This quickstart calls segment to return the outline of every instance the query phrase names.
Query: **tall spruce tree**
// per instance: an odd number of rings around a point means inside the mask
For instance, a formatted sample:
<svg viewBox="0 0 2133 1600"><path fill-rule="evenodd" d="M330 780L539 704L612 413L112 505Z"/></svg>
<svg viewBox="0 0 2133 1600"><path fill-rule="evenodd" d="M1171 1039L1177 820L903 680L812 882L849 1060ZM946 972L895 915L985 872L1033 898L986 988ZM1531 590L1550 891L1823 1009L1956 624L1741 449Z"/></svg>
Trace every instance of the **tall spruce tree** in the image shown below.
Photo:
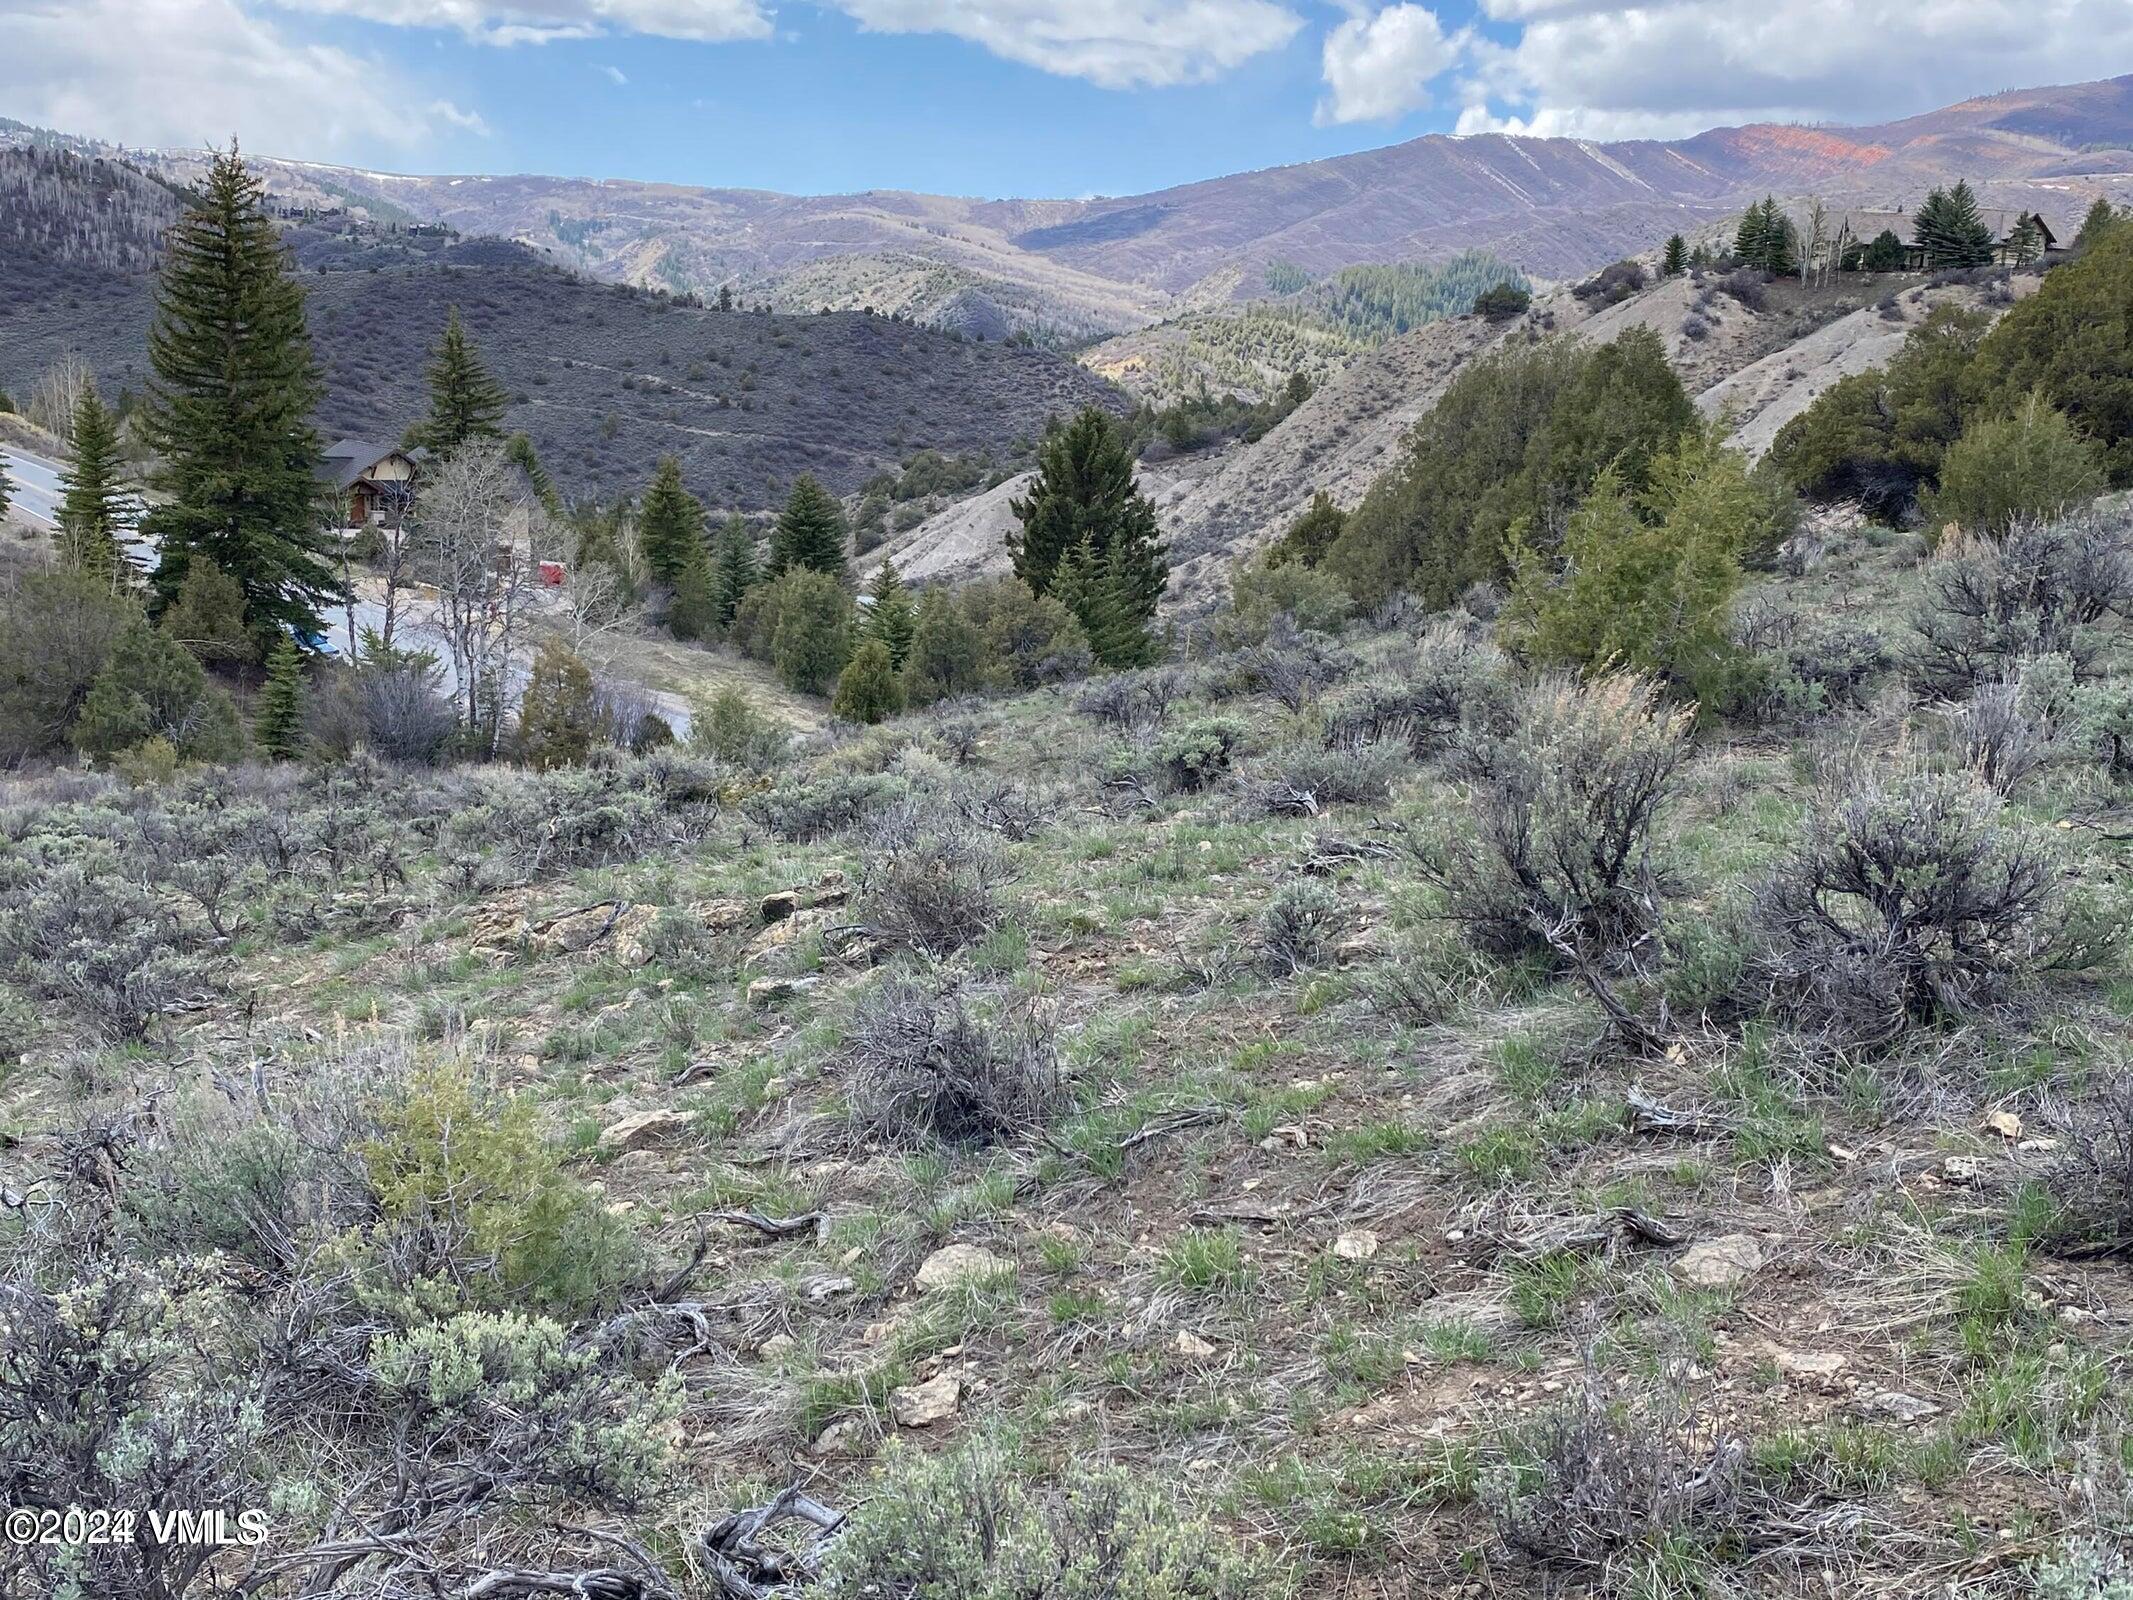
<svg viewBox="0 0 2133 1600"><path fill-rule="evenodd" d="M1662 262L1662 272L1666 277L1679 276L1688 268L1688 251L1685 239L1678 233L1670 236L1666 242Z"/></svg>
<svg viewBox="0 0 2133 1600"><path fill-rule="evenodd" d="M306 695L301 658L294 640L284 633L268 658L267 675L255 712L254 739L262 753L274 760L294 759L303 753L306 743L304 724Z"/></svg>
<svg viewBox="0 0 2133 1600"><path fill-rule="evenodd" d="M1949 190L1933 189L1914 216L1914 241L1924 253L1927 266L1938 269L1971 267L1989 264L1993 253L1991 229L1982 221L1975 195L1965 179Z"/></svg>
<svg viewBox="0 0 2133 1600"><path fill-rule="evenodd" d="M1021 528L1009 531L1006 542L1016 574L1037 594L1046 594L1067 554L1086 543L1092 560L1116 569L1121 593L1139 619L1152 618L1168 578L1168 562L1159 538L1154 505L1135 485L1133 458L1122 430L1109 414L1091 405L1066 424L1049 430L1040 450L1038 472L1027 497L1010 502Z"/></svg>
<svg viewBox="0 0 2133 1600"><path fill-rule="evenodd" d="M491 375L465 330L456 304L449 307L445 328L426 373L431 398L429 413L408 430L403 442L405 449L426 448L441 459L448 459L473 440L503 437L502 422L510 397Z"/></svg>
<svg viewBox="0 0 2133 1600"><path fill-rule="evenodd" d="M667 613L667 625L675 637L686 640L699 640L712 637L718 629L713 572L708 548L701 538L693 540L675 579Z"/></svg>
<svg viewBox="0 0 2133 1600"><path fill-rule="evenodd" d="M1146 665L1155 658L1155 647L1147 627L1148 614L1138 608L1133 578L1125 563L1126 546L1116 545L1101 553L1086 539L1063 557L1054 575L1051 594L1079 621L1099 664L1116 670Z"/></svg>
<svg viewBox="0 0 2133 1600"><path fill-rule="evenodd" d="M121 542L133 522L129 498L120 485L119 443L114 420L92 385L82 391L73 416L73 458L60 477L62 493L59 514L62 553L67 564L116 592L128 586L133 574Z"/></svg>
<svg viewBox="0 0 2133 1600"><path fill-rule="evenodd" d="M1870 273L1889 273L1903 270L1907 258L1904 244L1892 229L1883 229L1864 248L1860 260L1861 269Z"/></svg>
<svg viewBox="0 0 2133 1600"><path fill-rule="evenodd" d="M743 518L736 512L728 518L717 540L713 558L711 592L715 628L721 631L731 624L743 598L759 580L754 541Z"/></svg>
<svg viewBox="0 0 2133 1600"><path fill-rule="evenodd" d="M293 276L259 181L247 171L234 145L213 160L199 201L168 234L149 349L152 372L144 415L146 437L162 458L155 481L165 497L144 523L161 550L154 582L160 604L175 598L195 554L211 559L237 580L245 595L247 627L261 634L281 627L320 632L319 604L339 595L335 566L329 557L317 468L321 450L311 419L324 391L304 318L303 292Z"/></svg>
<svg viewBox="0 0 2133 1600"><path fill-rule="evenodd" d="M881 642L886 648L893 666L900 672L909 656L916 626L916 613L911 594L891 560L884 559L869 589L871 602L865 630L868 636Z"/></svg>
<svg viewBox="0 0 2133 1600"><path fill-rule="evenodd" d="M660 458L653 480L644 497L638 520L638 540L645 564L656 582L672 587L677 582L693 548L703 545L705 514L703 506L684 486L677 458L671 454Z"/></svg>
<svg viewBox="0 0 2133 1600"><path fill-rule="evenodd" d="M836 499L811 475L803 474L795 483L777 523L771 545L768 575L777 577L796 567L809 568L842 579L846 573L846 520Z"/></svg>

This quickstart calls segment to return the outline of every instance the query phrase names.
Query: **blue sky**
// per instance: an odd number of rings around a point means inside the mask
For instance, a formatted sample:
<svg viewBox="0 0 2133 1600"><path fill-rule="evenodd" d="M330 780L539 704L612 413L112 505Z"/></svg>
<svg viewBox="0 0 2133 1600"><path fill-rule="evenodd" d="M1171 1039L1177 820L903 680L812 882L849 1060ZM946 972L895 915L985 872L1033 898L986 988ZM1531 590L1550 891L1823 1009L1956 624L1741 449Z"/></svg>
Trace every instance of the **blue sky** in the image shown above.
<svg viewBox="0 0 2133 1600"><path fill-rule="evenodd" d="M1749 120L1869 122L1907 115L1978 93L2133 72L2133 3L2123 0L861 0L0 0L0 114L136 144L198 146L236 134L260 152L392 170L562 173L821 192L885 186L990 196L1122 193L1393 142L1430 131L1669 137Z"/></svg>

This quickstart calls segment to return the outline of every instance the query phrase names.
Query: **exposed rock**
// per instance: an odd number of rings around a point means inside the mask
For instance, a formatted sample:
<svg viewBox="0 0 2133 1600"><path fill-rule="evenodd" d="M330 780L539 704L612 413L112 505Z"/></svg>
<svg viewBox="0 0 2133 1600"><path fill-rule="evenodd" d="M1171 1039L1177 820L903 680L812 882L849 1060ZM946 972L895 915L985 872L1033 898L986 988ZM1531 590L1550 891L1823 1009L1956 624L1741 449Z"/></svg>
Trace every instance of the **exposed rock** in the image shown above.
<svg viewBox="0 0 2133 1600"><path fill-rule="evenodd" d="M750 964L760 964L811 933L827 929L835 920L834 913L824 908L799 909L766 927L748 942L743 959Z"/></svg>
<svg viewBox="0 0 2133 1600"><path fill-rule="evenodd" d="M844 1418L826 1426L810 1446L810 1453L818 1458L850 1457L865 1453L870 1442L870 1435L861 1421L855 1418Z"/></svg>
<svg viewBox="0 0 2133 1600"><path fill-rule="evenodd" d="M2006 1110L1996 1110L1985 1117L1985 1127L2005 1140L2014 1141L2021 1139L2023 1132L2023 1121L2016 1113Z"/></svg>
<svg viewBox="0 0 2133 1600"><path fill-rule="evenodd" d="M951 1243L934 1252L919 1268L914 1279L915 1286L923 1293L933 1293L991 1279L1013 1270L1013 1263L977 1246L959 1243Z"/></svg>
<svg viewBox="0 0 2133 1600"><path fill-rule="evenodd" d="M1935 1402L1899 1391L1884 1391L1872 1395L1865 1402L1868 1409L1906 1423L1921 1421L1939 1414L1941 1407Z"/></svg>
<svg viewBox="0 0 2133 1600"><path fill-rule="evenodd" d="M792 1350L798 1342L790 1333L779 1332L764 1339L758 1348L758 1354L766 1358L775 1358Z"/></svg>
<svg viewBox="0 0 2133 1600"><path fill-rule="evenodd" d="M1779 1349L1775 1351L1776 1364L1781 1374L1790 1379L1826 1389L1835 1387L1849 1363L1849 1357L1837 1352L1804 1352Z"/></svg>
<svg viewBox="0 0 2133 1600"><path fill-rule="evenodd" d="M809 991L818 986L821 980L817 974L797 977L763 977L751 981L746 992L746 998L749 1006L760 1007L777 1004Z"/></svg>
<svg viewBox="0 0 2133 1600"><path fill-rule="evenodd" d="M891 1415L899 1426L910 1428L927 1427L953 1418L959 1413L962 1390L961 1380L956 1375L944 1373L922 1383L892 1390L889 1399Z"/></svg>
<svg viewBox="0 0 2133 1600"><path fill-rule="evenodd" d="M625 1117L603 1129L598 1142L601 1149L612 1152L638 1151L673 1142L686 1134L693 1120L684 1112L663 1108L639 1112Z"/></svg>
<svg viewBox="0 0 2133 1600"><path fill-rule="evenodd" d="M1194 1360L1202 1360L1212 1357L1216 1352L1216 1346L1189 1330L1180 1329L1175 1339L1174 1347L1178 1354Z"/></svg>
<svg viewBox="0 0 2133 1600"><path fill-rule="evenodd" d="M1751 1234L1735 1233L1691 1244L1674 1263L1673 1270L1682 1280L1696 1287L1711 1288L1733 1287L1747 1280L1765 1264L1766 1255L1760 1242Z"/></svg>
<svg viewBox="0 0 2133 1600"><path fill-rule="evenodd" d="M1359 1262L1371 1259L1378 1251L1381 1242L1375 1232L1365 1229L1344 1232L1338 1236L1333 1247L1334 1254L1340 1259Z"/></svg>

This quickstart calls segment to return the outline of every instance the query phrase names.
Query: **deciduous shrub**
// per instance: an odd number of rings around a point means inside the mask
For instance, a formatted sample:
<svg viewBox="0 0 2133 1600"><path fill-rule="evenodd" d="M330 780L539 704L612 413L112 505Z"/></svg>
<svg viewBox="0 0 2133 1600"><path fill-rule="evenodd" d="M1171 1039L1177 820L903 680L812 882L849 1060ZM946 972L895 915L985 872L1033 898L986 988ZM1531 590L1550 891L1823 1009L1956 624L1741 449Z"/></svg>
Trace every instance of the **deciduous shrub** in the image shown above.
<svg viewBox="0 0 2133 1600"><path fill-rule="evenodd" d="M1062 1076L1052 1026L1028 1004L991 1017L974 1013L958 992L931 994L904 980L891 980L865 995L856 1005L836 1057L855 1131L868 1143L898 1145L918 1143L981 1144L1015 1141L1045 1126L1063 1104Z"/></svg>
<svg viewBox="0 0 2133 1600"><path fill-rule="evenodd" d="M1914 1024L1981 1014L2014 1002L2049 957L2062 931L2058 860L2045 834L2008 816L2000 798L1968 774L1868 770L1825 794L1807 816L1798 846L1755 893L1753 917L1760 935L1758 968L1781 1007L1838 1043L1866 1048L1886 1043Z"/></svg>

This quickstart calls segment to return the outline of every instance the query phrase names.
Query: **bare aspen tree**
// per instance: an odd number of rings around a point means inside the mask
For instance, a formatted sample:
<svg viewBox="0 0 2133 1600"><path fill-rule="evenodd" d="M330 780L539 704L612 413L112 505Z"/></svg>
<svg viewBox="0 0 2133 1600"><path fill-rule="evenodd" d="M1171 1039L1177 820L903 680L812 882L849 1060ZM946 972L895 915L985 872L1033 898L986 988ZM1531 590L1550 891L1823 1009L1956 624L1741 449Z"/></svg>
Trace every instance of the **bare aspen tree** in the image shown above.
<svg viewBox="0 0 2133 1600"><path fill-rule="evenodd" d="M75 418L81 397L95 387L95 373L81 353L69 351L55 362L38 378L26 401L26 416L37 426L71 443Z"/></svg>
<svg viewBox="0 0 2133 1600"><path fill-rule="evenodd" d="M505 715L514 689L514 662L522 647L534 546L545 538L544 514L523 488L521 476L499 443L484 440L461 449L418 494L411 533L417 566L436 586L436 627L450 657L453 701L461 723L484 754L493 754L499 744Z"/></svg>

